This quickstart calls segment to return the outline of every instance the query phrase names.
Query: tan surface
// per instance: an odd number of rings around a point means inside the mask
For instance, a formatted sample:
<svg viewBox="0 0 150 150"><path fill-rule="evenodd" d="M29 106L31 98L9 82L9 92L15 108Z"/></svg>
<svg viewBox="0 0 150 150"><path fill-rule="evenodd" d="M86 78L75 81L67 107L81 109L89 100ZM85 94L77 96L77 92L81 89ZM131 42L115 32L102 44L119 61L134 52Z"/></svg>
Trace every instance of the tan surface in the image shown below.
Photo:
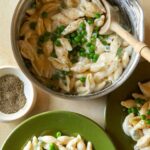
<svg viewBox="0 0 150 150"><path fill-rule="evenodd" d="M105 99L107 98L102 98L97 100L87 101L83 101L79 102L73 101L61 100L58 98L43 93L42 91L38 90L38 96L37 103L33 111L30 115L35 114L49 110L68 110L80 113L89 117L94 120L102 126L104 127L104 119ZM13 13L15 7L18 1L19 0L0 0L0 20L1 24L0 31L0 66L9 65L17 65L13 57L10 41L10 30L11 20ZM20 121L12 123L0 123L0 146L1 146L3 142L12 130ZM150 7L150 1L148 0L141 0L141 4L143 5L146 16L145 21L146 19L146 43L150 45L149 34L150 29L149 25L150 25L149 19L150 15L149 11L148 11Z"/></svg>
<svg viewBox="0 0 150 150"><path fill-rule="evenodd" d="M75 102L77 101L60 100L59 98L53 97L50 95L44 94L42 91L38 90L38 96L37 103L33 111L30 115L33 114L37 114L37 113L46 111L51 110L68 110L80 113L89 117L94 120L98 123L104 126L104 114L105 102L104 98L99 99L97 100L87 101ZM0 66L7 65L17 65L13 57L10 41L10 30L11 20L13 13L15 7L18 1L19 0L0 0L0 20L1 24L0 31ZM1 146L3 142L15 126L22 121L16 121L18 122L10 123L0 123L0 146Z"/></svg>

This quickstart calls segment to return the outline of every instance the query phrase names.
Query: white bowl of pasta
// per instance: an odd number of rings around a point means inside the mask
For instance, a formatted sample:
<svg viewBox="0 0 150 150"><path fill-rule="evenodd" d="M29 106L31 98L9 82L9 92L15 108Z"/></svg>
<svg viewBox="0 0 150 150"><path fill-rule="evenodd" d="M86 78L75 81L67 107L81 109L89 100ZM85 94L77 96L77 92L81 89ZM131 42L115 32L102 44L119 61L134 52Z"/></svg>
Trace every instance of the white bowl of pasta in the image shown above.
<svg viewBox="0 0 150 150"><path fill-rule="evenodd" d="M87 1L89 0L77 0L73 1L67 0L62 1L54 0L44 0L40 1L20 1L15 11L12 23L12 30L11 34L13 51L16 59L20 67L27 76L37 85L46 91L53 94L70 99L91 99L106 95L121 85L132 73L139 61L139 55L133 51L131 46L114 33L100 35L100 31L107 18L107 13L101 2L97 0ZM121 3L119 1L115 0L116 5L119 7L122 14L128 18L125 22L127 27L128 23L128 20L133 33L138 39L143 40L143 14L138 2L128 2L128 0L123 3L124 8L121 7ZM137 11L131 8L132 5Z"/></svg>

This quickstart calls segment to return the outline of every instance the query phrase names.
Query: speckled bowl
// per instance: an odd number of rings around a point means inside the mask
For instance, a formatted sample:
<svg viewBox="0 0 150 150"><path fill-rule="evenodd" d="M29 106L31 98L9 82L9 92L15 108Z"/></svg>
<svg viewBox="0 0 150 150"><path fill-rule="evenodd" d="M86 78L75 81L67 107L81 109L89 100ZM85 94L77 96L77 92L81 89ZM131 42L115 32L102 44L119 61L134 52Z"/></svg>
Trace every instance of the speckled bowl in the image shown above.
<svg viewBox="0 0 150 150"><path fill-rule="evenodd" d="M36 91L33 85L30 81L22 72L19 68L13 67L7 66L9 67L1 67L0 70L0 77L1 77L8 74L14 75L18 77L24 84L24 93L26 97L26 103L24 107L17 112L12 114L5 114L1 112L1 109L0 112L0 121L4 122L8 122L12 121L17 120L23 117L28 113L30 112L33 107L35 103L36 99Z"/></svg>

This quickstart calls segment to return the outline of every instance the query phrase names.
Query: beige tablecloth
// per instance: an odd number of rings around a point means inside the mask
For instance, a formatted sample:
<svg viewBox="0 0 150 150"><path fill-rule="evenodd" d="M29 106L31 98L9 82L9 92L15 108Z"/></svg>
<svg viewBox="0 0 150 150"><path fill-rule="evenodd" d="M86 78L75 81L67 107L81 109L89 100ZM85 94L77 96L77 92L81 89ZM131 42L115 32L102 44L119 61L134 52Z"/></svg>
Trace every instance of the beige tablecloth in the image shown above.
<svg viewBox="0 0 150 150"><path fill-rule="evenodd" d="M94 120L103 127L104 127L105 121L104 117L104 113L106 101L106 97L100 98L96 100L88 101L77 101L79 102L74 101L70 101L58 98L51 95L48 95L41 91L41 90L37 89L38 93L38 96L36 105L34 109L31 113L30 116L34 114L50 110L67 110L77 112L87 116ZM19 0L0 0L0 25L1 23L0 30L0 66L9 65L17 65L14 59L12 52L10 41L10 29L11 21L14 9L15 8L18 1ZM16 126L18 124L22 121L21 120L16 122L10 123L0 123L0 147L8 135ZM150 14L149 10L150 6L150 1L148 0L141 0L141 3L144 9L145 14L146 32L146 43L150 45L149 35L150 33L150 22L149 20Z"/></svg>

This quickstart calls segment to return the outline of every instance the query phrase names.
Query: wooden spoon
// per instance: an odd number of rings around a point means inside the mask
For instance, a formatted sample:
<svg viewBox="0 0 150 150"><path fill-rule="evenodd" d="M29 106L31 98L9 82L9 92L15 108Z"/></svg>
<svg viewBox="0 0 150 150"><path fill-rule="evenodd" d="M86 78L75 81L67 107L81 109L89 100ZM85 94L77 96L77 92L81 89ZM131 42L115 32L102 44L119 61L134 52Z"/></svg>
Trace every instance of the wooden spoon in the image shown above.
<svg viewBox="0 0 150 150"><path fill-rule="evenodd" d="M105 34L110 32L111 31L115 32L126 41L133 47L136 52L137 52L144 58L148 61L150 62L150 50L146 44L141 42L138 40L132 35L122 27L121 26L119 23L119 18L120 18L118 14L118 10L117 12L106 0L101 0L103 4L106 9L107 15L107 20L104 26L101 28L100 33L101 34Z"/></svg>

